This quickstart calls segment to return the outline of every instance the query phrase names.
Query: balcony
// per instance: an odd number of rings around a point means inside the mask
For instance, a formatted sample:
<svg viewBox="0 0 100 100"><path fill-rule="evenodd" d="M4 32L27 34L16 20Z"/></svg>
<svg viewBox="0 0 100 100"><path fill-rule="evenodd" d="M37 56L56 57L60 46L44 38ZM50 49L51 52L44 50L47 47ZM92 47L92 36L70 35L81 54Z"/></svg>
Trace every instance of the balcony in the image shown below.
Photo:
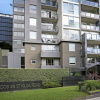
<svg viewBox="0 0 100 100"><path fill-rule="evenodd" d="M100 49L88 49L88 46L87 48L87 54L100 54Z"/></svg>
<svg viewBox="0 0 100 100"><path fill-rule="evenodd" d="M82 23L81 28L85 30L86 30L99 31L99 26L89 25L83 25Z"/></svg>
<svg viewBox="0 0 100 100"><path fill-rule="evenodd" d="M100 35L96 34L87 34L87 39L92 40L99 40L100 42Z"/></svg>
<svg viewBox="0 0 100 100"><path fill-rule="evenodd" d="M47 43L58 43L58 39L56 38L46 38L42 37L42 42Z"/></svg>
<svg viewBox="0 0 100 100"><path fill-rule="evenodd" d="M45 57L54 58L52 57L56 58L60 58L60 52L57 50L45 50L43 51L42 49L41 53L41 57Z"/></svg>
<svg viewBox="0 0 100 100"><path fill-rule="evenodd" d="M42 0L41 2L42 8L48 9L51 10L57 10L58 6L57 2L55 1Z"/></svg>
<svg viewBox="0 0 100 100"><path fill-rule="evenodd" d="M81 16L83 17L87 17L97 19L99 19L99 15L97 14L95 14L87 12L81 12Z"/></svg>
<svg viewBox="0 0 100 100"><path fill-rule="evenodd" d="M81 0L81 4L94 7L99 7L99 4L96 2L94 2L86 0Z"/></svg>
<svg viewBox="0 0 100 100"><path fill-rule="evenodd" d="M53 13L49 11L50 12L41 12L42 21L57 22L58 16L56 13Z"/></svg>
<svg viewBox="0 0 100 100"><path fill-rule="evenodd" d="M43 23L41 25L42 32L47 33L57 33L58 31L58 27L54 26L53 24Z"/></svg>

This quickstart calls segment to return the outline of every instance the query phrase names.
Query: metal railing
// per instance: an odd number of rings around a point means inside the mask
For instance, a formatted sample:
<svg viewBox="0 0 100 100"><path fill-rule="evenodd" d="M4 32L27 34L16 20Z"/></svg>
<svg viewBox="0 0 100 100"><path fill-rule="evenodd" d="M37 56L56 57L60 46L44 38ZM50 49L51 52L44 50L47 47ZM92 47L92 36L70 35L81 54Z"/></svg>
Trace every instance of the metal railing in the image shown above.
<svg viewBox="0 0 100 100"><path fill-rule="evenodd" d="M53 13L49 14L48 12L48 14L44 12L41 12L41 17L45 18L58 19L58 15L56 14L51 14Z"/></svg>
<svg viewBox="0 0 100 100"><path fill-rule="evenodd" d="M58 39L56 38L46 38L42 37L42 41L45 43L58 43Z"/></svg>
<svg viewBox="0 0 100 100"><path fill-rule="evenodd" d="M81 16L94 18L97 19L99 19L99 15L97 14L95 14L87 12L81 12Z"/></svg>
<svg viewBox="0 0 100 100"><path fill-rule="evenodd" d="M94 2L86 0L81 0L81 4L90 5L88 6L98 7L100 5L96 2Z"/></svg>
<svg viewBox="0 0 100 100"><path fill-rule="evenodd" d="M100 54L100 49L88 49L88 46L87 49L87 53L89 54L93 53L91 54Z"/></svg>
<svg viewBox="0 0 100 100"><path fill-rule="evenodd" d="M83 25L82 23L81 28L83 29L90 30L99 31L99 26L86 25Z"/></svg>
<svg viewBox="0 0 100 100"><path fill-rule="evenodd" d="M51 31L58 32L58 27L57 26L53 27L53 25L45 25L41 24L42 31Z"/></svg>
<svg viewBox="0 0 100 100"><path fill-rule="evenodd" d="M100 35L96 34L87 34L87 39L92 40L100 40Z"/></svg>

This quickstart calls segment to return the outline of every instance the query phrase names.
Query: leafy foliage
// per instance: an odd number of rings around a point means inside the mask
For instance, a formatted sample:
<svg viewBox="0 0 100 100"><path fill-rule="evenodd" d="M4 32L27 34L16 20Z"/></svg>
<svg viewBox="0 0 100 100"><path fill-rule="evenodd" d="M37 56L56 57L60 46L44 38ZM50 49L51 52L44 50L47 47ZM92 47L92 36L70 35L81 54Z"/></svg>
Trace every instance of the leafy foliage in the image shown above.
<svg viewBox="0 0 100 100"><path fill-rule="evenodd" d="M10 49L8 50L12 51L12 46L8 43L4 41L5 42L0 42L0 48L3 49Z"/></svg>
<svg viewBox="0 0 100 100"><path fill-rule="evenodd" d="M68 76L69 74L69 69L65 68L67 69L0 69L0 82L9 82L24 81L31 81L42 80L44 82L54 82L61 83L62 77Z"/></svg>

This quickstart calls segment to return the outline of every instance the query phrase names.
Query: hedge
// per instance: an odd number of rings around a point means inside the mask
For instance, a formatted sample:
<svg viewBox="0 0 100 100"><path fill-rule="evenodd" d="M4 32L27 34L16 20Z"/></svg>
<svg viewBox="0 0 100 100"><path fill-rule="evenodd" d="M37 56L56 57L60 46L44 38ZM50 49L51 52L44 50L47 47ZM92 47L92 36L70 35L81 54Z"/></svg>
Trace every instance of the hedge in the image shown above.
<svg viewBox="0 0 100 100"><path fill-rule="evenodd" d="M59 82L57 83L61 82L63 76L64 77L69 75L69 69L67 68L65 69L0 69L0 82L9 82L24 81L31 81L42 80L44 82Z"/></svg>

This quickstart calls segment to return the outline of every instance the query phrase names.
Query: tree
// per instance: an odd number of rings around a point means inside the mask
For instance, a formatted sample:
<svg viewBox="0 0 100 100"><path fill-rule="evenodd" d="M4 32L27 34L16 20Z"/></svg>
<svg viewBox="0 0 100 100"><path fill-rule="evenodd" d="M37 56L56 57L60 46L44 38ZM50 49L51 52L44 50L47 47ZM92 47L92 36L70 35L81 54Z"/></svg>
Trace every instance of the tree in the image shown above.
<svg viewBox="0 0 100 100"><path fill-rule="evenodd" d="M3 49L9 49L7 50L12 51L12 45L11 45L8 43L4 41L5 42L0 42L0 48Z"/></svg>

